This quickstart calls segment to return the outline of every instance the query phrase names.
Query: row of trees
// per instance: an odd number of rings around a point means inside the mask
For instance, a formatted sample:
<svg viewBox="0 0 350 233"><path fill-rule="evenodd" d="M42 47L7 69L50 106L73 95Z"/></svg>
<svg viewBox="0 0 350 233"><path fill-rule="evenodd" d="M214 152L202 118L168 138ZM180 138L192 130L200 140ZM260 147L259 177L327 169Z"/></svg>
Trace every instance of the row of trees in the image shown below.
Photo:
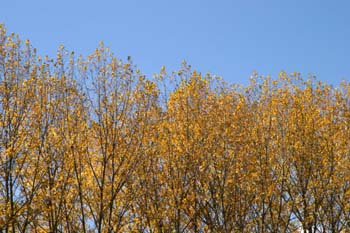
<svg viewBox="0 0 350 233"><path fill-rule="evenodd" d="M210 75L203 76L189 68L185 63L178 73L167 74L164 68L152 79L145 78L130 60L123 62L115 57L102 44L86 59L78 57L61 47L55 59L38 56L28 41L23 42L14 34L7 34L4 26L0 26L0 232L292 232L304 230L310 232L339 232L350 230L350 85L345 83L336 88L313 79L303 80L298 73L290 75L282 72L277 80L253 76L249 86L229 85Z"/></svg>

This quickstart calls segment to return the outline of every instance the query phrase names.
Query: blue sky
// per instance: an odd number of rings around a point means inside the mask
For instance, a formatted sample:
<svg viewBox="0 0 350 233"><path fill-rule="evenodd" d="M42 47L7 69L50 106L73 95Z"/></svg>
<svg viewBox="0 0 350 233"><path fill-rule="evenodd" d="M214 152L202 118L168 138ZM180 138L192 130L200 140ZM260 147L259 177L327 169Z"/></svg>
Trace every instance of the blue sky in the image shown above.
<svg viewBox="0 0 350 233"><path fill-rule="evenodd" d="M173 1L161 0L95 0L62 0L58 1L38 0L3 0L0 7L0 22L5 23L8 31L18 33L22 39L29 38L41 55L54 55L59 45L64 44L68 49L84 55L91 53L98 45L99 41L103 41L119 59L125 60L129 54L144 74L151 75L159 71L163 64L170 70L175 70L179 68L182 60L186 60L193 67L203 73L209 72L223 77L227 82L246 84L253 70L263 75L271 74L274 78L282 69L288 72L299 71L305 77L309 74L317 75L318 79L337 85L343 79L350 81L350 13L350 1L302 0L279 1L263 0L180 0Z"/></svg>

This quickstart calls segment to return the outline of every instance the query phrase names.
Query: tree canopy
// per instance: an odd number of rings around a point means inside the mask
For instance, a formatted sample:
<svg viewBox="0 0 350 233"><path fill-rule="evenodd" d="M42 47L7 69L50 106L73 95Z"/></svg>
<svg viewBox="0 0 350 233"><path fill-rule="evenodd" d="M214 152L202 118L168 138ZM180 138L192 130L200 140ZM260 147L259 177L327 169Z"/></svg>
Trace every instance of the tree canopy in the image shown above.
<svg viewBox="0 0 350 233"><path fill-rule="evenodd" d="M298 73L289 74L282 72L274 79L253 74L249 85L245 86L229 84L210 74L203 75L184 63L179 71L168 73L164 66L155 77L145 77L129 58L124 62L116 57L102 44L88 57L78 57L63 47L59 47L56 58L40 57L28 40L23 41L16 35L7 33L3 24L0 31L0 232L220 232L348 232L350 228L350 85L345 82L336 88L313 77L304 78Z"/></svg>

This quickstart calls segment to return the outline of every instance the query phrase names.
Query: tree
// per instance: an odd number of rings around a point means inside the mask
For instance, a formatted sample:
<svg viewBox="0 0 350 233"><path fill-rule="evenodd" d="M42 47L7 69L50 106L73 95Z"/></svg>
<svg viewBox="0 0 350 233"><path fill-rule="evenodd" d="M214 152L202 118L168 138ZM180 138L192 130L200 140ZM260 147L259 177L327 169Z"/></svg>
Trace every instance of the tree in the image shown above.
<svg viewBox="0 0 350 233"><path fill-rule="evenodd" d="M126 61L119 60L102 43L89 57L77 57L61 45L54 59L39 56L28 40L23 42L14 34L6 34L5 26L0 25L0 210L0 232L297 232L346 232L350 230L350 159L350 84L344 82L337 88L310 77L304 80L299 73L288 74L282 71L277 78L262 77L254 73L248 86L231 85L210 74L203 75L184 63L178 72L168 73L164 66L154 78L145 77L129 57Z"/></svg>

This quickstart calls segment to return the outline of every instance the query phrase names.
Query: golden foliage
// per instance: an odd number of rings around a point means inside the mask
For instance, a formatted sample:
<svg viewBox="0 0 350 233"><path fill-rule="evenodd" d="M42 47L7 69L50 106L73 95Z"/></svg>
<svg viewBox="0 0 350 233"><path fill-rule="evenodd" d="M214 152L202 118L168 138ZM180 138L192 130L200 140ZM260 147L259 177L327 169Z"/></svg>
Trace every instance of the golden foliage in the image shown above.
<svg viewBox="0 0 350 233"><path fill-rule="evenodd" d="M185 62L180 70L169 75L164 66L154 79L145 78L129 58L126 62L116 59L102 43L88 58L76 57L61 45L55 59L40 58L28 40L23 42L15 35L6 33L5 27L0 25L0 231L11 232L297 232L346 232L350 230L350 142L350 85L346 83L336 88L311 78L305 80L296 72L290 75L282 71L277 80L255 74L247 87L228 85L220 79L193 71Z"/></svg>

